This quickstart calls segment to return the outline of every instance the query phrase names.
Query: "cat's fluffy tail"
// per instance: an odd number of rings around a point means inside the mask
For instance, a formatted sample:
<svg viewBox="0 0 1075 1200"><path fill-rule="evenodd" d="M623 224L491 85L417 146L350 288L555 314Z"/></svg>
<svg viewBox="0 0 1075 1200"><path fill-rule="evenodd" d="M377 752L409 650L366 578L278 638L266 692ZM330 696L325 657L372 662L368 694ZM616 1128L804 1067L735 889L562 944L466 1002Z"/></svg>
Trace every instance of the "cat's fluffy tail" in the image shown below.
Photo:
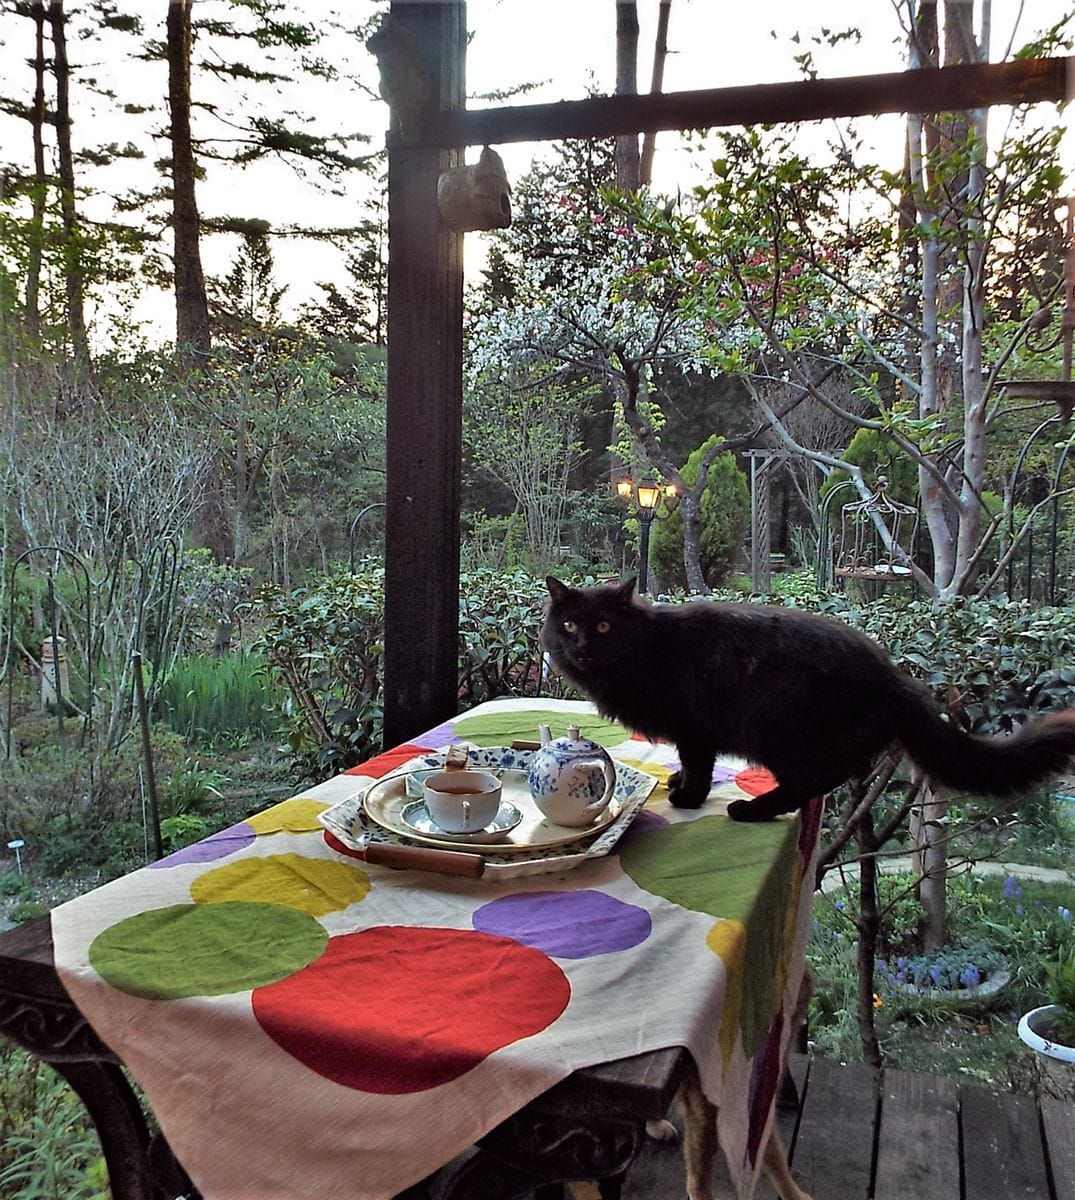
<svg viewBox="0 0 1075 1200"><path fill-rule="evenodd" d="M905 751L933 782L958 791L1002 798L1016 796L1046 782L1064 770L1075 756L1075 709L1043 716L1026 724L1011 736L982 737L968 734L944 720L914 695L898 717L898 737Z"/></svg>

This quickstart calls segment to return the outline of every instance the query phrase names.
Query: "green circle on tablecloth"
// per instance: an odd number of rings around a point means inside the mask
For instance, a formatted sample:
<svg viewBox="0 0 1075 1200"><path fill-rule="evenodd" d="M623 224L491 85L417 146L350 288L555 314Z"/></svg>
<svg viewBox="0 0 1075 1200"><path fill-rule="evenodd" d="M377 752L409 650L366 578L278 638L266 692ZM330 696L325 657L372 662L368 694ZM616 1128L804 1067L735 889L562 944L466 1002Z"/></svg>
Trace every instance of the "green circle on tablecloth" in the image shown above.
<svg viewBox="0 0 1075 1200"><path fill-rule="evenodd" d="M208 996L245 991L284 979L319 958L328 941L328 932L312 917L293 908L266 903L226 902L210 904L176 904L127 917L99 933L89 948L89 963L111 986L144 999L176 999L201 995Z"/></svg>
<svg viewBox="0 0 1075 1200"><path fill-rule="evenodd" d="M606 747L620 744L630 739L631 735L625 727L594 714L535 709L531 710L510 710L488 714L462 715L452 719L452 726L456 737L479 746L505 746L517 739L538 739L538 726L545 724L549 726L554 738L565 736L568 725L574 724L579 727L581 737L590 739Z"/></svg>
<svg viewBox="0 0 1075 1200"><path fill-rule="evenodd" d="M717 813L647 831L625 845L619 855L622 868L638 886L679 906L716 917L746 922L754 909L772 903L782 907L786 902L791 872L789 859L796 846L785 821L739 823ZM770 877L765 887L761 885L766 876Z"/></svg>
<svg viewBox="0 0 1075 1200"><path fill-rule="evenodd" d="M707 943L724 961L729 970L742 971L740 1024L747 1053L752 1054L771 1021L783 977L781 971L789 909L798 890L796 825L786 820L751 823L736 822L723 815L715 814L643 832L626 844L619 855L622 869L642 889L689 910L735 922L746 942L738 959L724 958L720 937L708 936Z"/></svg>

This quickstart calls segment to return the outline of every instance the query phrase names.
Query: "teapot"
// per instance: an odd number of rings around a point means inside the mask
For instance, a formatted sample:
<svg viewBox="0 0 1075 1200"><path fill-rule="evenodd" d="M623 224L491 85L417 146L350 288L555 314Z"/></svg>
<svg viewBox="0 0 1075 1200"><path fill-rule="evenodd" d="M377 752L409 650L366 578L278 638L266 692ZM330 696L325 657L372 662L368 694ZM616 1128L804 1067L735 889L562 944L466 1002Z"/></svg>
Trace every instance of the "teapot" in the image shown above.
<svg viewBox="0 0 1075 1200"><path fill-rule="evenodd" d="M589 825L605 810L612 799L616 776L613 760L604 748L595 742L581 737L578 726L570 725L566 736L553 740L548 726L539 726L541 747L534 752L528 771L528 785L535 805L549 821L563 826L580 827Z"/></svg>

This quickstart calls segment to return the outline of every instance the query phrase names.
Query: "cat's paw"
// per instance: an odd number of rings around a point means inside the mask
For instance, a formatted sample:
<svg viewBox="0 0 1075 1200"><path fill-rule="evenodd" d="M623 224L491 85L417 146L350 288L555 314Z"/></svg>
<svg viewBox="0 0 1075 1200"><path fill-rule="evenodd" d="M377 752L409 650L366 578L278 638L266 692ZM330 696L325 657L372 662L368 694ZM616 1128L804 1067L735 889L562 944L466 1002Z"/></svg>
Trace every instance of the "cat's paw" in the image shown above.
<svg viewBox="0 0 1075 1200"><path fill-rule="evenodd" d="M669 803L674 807L688 809L700 808L707 798L709 791L695 792L678 786L669 788Z"/></svg>
<svg viewBox="0 0 1075 1200"><path fill-rule="evenodd" d="M666 1119L646 1122L646 1135L655 1140L668 1142L675 1141L678 1137L678 1132L673 1124Z"/></svg>
<svg viewBox="0 0 1075 1200"><path fill-rule="evenodd" d="M738 799L729 803L727 807L727 814L731 820L742 822L756 822L773 819L771 815L765 811L763 806L757 804L751 800Z"/></svg>

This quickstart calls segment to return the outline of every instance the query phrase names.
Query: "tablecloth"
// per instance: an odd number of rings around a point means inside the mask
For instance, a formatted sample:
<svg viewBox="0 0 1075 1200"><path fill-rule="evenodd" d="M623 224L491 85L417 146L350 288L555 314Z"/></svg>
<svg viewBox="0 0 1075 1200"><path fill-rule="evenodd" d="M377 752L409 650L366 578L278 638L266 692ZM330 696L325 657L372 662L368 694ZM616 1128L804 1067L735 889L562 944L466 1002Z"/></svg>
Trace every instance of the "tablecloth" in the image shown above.
<svg viewBox="0 0 1075 1200"><path fill-rule="evenodd" d="M726 801L768 787L767 775L735 762L717 764L710 801L697 812L671 809L664 784L676 764L674 748L637 740L581 703L538 699L486 703L409 743L151 865L58 907L51 913L57 969L74 1002L143 1088L169 1142L206 1200L384 1200L431 1173L520 1107L578 1068L672 1045L686 1045L698 1063L705 1092L720 1106L719 1137L741 1196L751 1193L784 1053L809 930L820 803L770 824L736 824L723 815ZM360 863L318 823L317 813L419 755L451 744L500 745L535 736L541 723L562 734L570 720L608 748L615 759L652 773L661 783L612 853L571 870L496 883Z"/></svg>

